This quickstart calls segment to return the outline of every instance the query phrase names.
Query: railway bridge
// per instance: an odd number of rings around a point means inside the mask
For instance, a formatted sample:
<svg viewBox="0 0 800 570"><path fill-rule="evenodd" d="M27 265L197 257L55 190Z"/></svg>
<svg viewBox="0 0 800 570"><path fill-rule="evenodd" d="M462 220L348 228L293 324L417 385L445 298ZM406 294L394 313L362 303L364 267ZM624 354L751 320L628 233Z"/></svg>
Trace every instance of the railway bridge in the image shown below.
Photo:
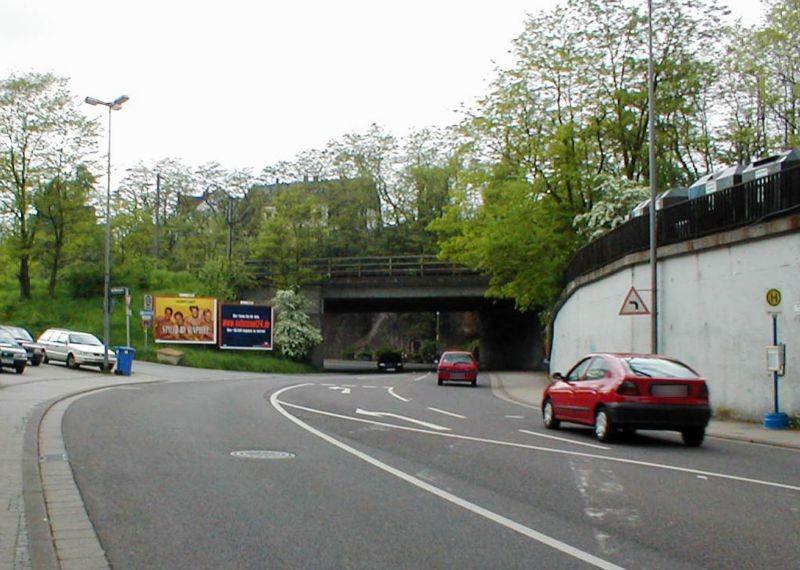
<svg viewBox="0 0 800 570"><path fill-rule="evenodd" d="M312 277L302 290L313 302L312 317L325 334L329 318L335 315L369 313L439 313L472 312L478 316L481 367L488 369L530 369L540 367L544 356L541 328L536 313L520 313L510 301L486 299L487 278L466 267L439 260L433 256L411 256L349 257L310 260L304 264L303 271ZM252 295L269 297L274 293L270 286L273 268L269 264L252 263L251 270L263 287ZM324 357L338 356L326 352L324 342L313 358L320 365Z"/></svg>

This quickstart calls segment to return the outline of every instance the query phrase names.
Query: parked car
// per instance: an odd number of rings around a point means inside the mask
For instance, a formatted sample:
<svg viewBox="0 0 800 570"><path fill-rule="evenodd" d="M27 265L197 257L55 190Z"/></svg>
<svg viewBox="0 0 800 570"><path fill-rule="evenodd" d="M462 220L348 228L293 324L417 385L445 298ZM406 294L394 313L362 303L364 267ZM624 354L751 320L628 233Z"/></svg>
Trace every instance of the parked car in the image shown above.
<svg viewBox="0 0 800 570"><path fill-rule="evenodd" d="M45 354L45 350L43 346L35 341L29 331L22 327L7 325L0 325L0 329L5 330L13 336L19 345L26 350L27 354L28 363L34 366L39 366L44 359Z"/></svg>
<svg viewBox="0 0 800 570"><path fill-rule="evenodd" d="M681 432L685 445L698 446L702 443L711 413L708 388L705 380L693 369L680 361L660 355L605 353L597 353L583 357L565 376L559 373L553 375L553 382L543 391L542 414L544 426L549 429L557 429L562 421L584 424L593 426L596 438L603 442L611 440L617 430L632 432L637 429L672 430Z"/></svg>
<svg viewBox="0 0 800 570"><path fill-rule="evenodd" d="M45 347L46 355L45 362L56 361L64 362L68 368L77 368L83 365L99 366L103 371L105 349L103 343L92 333L60 329L48 329L36 340ZM108 350L108 369L109 373L116 363L116 357L113 351Z"/></svg>
<svg viewBox="0 0 800 570"><path fill-rule="evenodd" d="M473 386L477 386L477 378L479 366L472 353L463 351L447 351L442 354L437 365L437 381L438 385L442 385L444 381L449 381L470 382Z"/></svg>
<svg viewBox="0 0 800 570"><path fill-rule="evenodd" d="M402 354L395 352L385 352L380 354L377 361L377 367L379 371L387 372L390 371L403 371L404 367Z"/></svg>
<svg viewBox="0 0 800 570"><path fill-rule="evenodd" d="M13 336L7 331L0 329L0 367L6 367L13 368L17 374L23 373L27 364L27 353L25 349L21 347Z"/></svg>

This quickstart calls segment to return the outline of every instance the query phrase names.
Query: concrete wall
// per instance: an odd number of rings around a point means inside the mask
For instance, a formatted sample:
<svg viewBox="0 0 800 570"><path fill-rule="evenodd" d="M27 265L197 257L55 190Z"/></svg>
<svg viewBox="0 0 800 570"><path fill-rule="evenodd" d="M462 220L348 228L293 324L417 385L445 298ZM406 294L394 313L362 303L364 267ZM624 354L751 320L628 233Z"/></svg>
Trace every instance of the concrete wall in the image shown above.
<svg viewBox="0 0 800 570"><path fill-rule="evenodd" d="M775 222L659 249L659 352L685 361L707 377L711 393L712 406L719 411L725 409L742 418L759 419L774 409L772 374L766 371L765 347L772 343L772 319L769 310L779 310L778 327L780 341L787 345L786 375L779 380L780 411L800 416L800 239L798 215ZM617 351L650 352L650 316L619 316L620 309L631 286L637 289L646 303L650 304L650 270L645 253L636 255L570 285L562 299L553 323L550 370L564 372L581 356L590 351ZM771 309L764 298L770 288L781 290L783 300L777 309Z"/></svg>

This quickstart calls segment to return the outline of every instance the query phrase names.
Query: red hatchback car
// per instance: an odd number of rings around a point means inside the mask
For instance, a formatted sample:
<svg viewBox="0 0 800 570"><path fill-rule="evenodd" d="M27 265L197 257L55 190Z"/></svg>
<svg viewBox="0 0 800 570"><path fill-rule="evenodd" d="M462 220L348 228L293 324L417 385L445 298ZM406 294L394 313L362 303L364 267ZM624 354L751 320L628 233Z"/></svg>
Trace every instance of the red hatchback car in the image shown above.
<svg viewBox="0 0 800 570"><path fill-rule="evenodd" d="M439 360L437 368L437 377L438 385L442 385L444 381L449 381L470 382L473 386L477 386L478 364L470 352L456 351L447 351L442 354Z"/></svg>
<svg viewBox="0 0 800 570"><path fill-rule="evenodd" d="M565 376L559 373L553 374L553 382L544 391L542 403L543 424L549 429L557 429L561 421L592 425L598 441L609 441L618 429L629 432L639 429L672 430L681 432L685 445L698 446L702 443L711 413L708 388L704 379L686 364L671 358L650 354L597 353L588 355L579 361Z"/></svg>

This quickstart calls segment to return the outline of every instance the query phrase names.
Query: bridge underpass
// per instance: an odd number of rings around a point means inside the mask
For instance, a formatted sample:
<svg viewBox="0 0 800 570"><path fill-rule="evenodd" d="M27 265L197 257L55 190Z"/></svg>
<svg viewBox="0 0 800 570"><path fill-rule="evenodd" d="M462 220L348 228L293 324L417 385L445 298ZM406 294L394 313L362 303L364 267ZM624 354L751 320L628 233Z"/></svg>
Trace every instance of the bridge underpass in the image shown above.
<svg viewBox="0 0 800 570"><path fill-rule="evenodd" d="M490 300L484 296L488 281L480 275L452 275L354 278L330 280L319 287L320 324L326 333L327 315L375 313L472 313L476 314L479 332L479 356L482 369L533 369L541 367L544 353L541 331L537 316L533 313L519 313L511 302ZM447 339L443 338L439 348L447 349Z"/></svg>
<svg viewBox="0 0 800 570"><path fill-rule="evenodd" d="M464 267L441 261L432 256L389 256L391 257L337 258L308 261L308 269L318 276L317 283L303 286L301 291L313 301L312 317L327 339L331 337L331 323L337 316L350 315L428 313L432 314L473 313L477 318L481 368L489 370L540 369L545 355L540 323L535 313L519 313L511 302L490 300L485 297L488 279ZM340 354L324 342L311 357L321 367L325 358L339 358ZM269 267L256 267L256 274L263 281L269 281ZM438 348L448 349L446 337Z"/></svg>

